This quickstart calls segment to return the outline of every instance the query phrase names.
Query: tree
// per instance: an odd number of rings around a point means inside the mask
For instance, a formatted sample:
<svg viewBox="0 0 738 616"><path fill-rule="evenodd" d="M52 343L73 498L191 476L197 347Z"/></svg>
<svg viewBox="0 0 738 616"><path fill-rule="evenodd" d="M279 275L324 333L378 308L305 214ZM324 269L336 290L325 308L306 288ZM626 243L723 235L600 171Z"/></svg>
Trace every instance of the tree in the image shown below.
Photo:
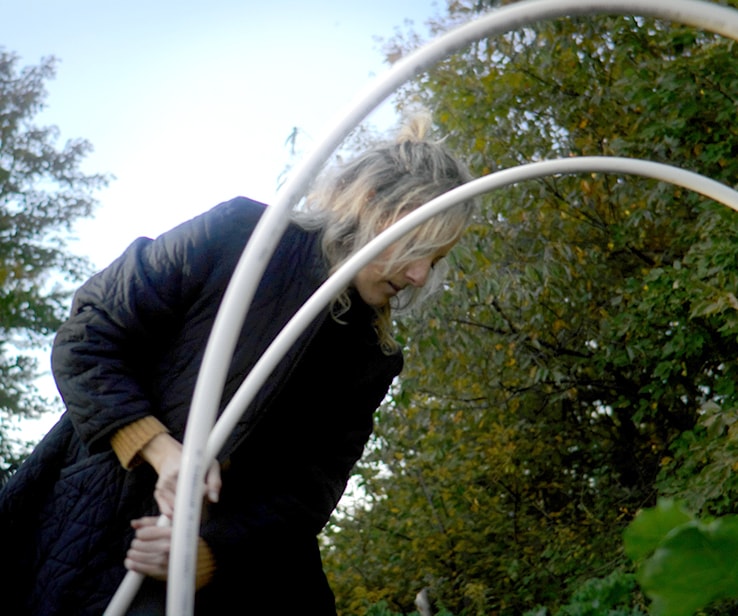
<svg viewBox="0 0 738 616"><path fill-rule="evenodd" d="M424 586L454 613L520 614L540 603L555 607L585 580L630 567L622 549L622 530L640 507L654 504L658 493L684 498L706 514L734 513L736 499L734 418L738 416L735 382L738 368L737 253L738 214L696 195L649 180L593 174L528 182L484 198L480 217L457 251L448 290L424 318L402 324L407 362L401 381L379 414L376 441L361 467L370 505L335 520L326 561L344 613L359 613L369 603L385 599L392 608L411 612L414 594ZM479 43L443 62L403 91L399 105L425 104L432 109L448 144L469 161L476 176L537 159L579 155L621 155L675 164L731 184L738 175L738 129L734 120L738 94L734 43L675 24L637 17L557 19ZM433 34L474 16L486 3L457 1L431 27ZM391 40L387 54L396 57L420 41L418 33Z"/></svg>
<svg viewBox="0 0 738 616"><path fill-rule="evenodd" d="M37 361L27 351L43 348L64 315L69 294L69 282L79 279L89 271L87 261L68 252L67 245L73 223L80 218L90 215L95 204L92 193L106 184L109 178L100 174L87 175L80 170L81 161L91 150L90 143L81 139L70 140L61 148L56 147L59 132L56 127L38 127L32 119L44 106L46 95L44 83L55 76L54 58L43 59L38 66L18 68L19 58L14 54L0 49L0 478L4 479L22 457L27 446L13 432L19 418L36 416L49 408L49 401L43 399L34 384L37 373Z"/></svg>

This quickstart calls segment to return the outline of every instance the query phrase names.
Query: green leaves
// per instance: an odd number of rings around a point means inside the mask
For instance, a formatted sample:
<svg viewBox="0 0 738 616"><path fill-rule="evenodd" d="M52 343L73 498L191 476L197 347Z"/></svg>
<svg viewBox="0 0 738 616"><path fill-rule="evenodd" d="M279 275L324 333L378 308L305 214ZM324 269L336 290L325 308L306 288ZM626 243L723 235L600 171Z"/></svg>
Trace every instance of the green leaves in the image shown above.
<svg viewBox="0 0 738 616"><path fill-rule="evenodd" d="M637 579L642 589L652 601L651 614L655 616L689 616L718 599L738 598L738 516L728 516L708 522L697 520L669 500L661 500L655 508L641 512L625 532L625 549L629 556L638 562Z"/></svg>
<svg viewBox="0 0 738 616"><path fill-rule="evenodd" d="M657 548L666 535L675 528L692 521L693 517L669 500L660 500L658 507L641 511L625 531L624 536L626 554L633 560L640 560L652 554Z"/></svg>
<svg viewBox="0 0 738 616"><path fill-rule="evenodd" d="M520 614L540 603L553 614L585 579L601 580L627 562L620 537L634 513L660 493L682 500L702 516L737 512L738 428L733 420L738 404L738 214L672 185L634 177L582 174L521 183L485 196L479 218L455 251L449 289L422 317L400 324L407 362L397 394L379 413L376 446L363 461L367 488L375 497L375 506L356 515L332 557L353 554L363 575L347 577L337 595L387 598L393 609L409 606L419 586L431 588L453 612ZM481 42L442 63L405 90L399 104L427 104L448 144L467 160L476 176L538 159L584 155L612 155L656 160L695 170L732 186L738 176L738 123L734 122L738 91L734 43L677 25L638 17L591 17L555 20ZM437 31L474 15L480 3L463 0L448 4L448 14L433 24ZM677 518L640 538L644 555L674 526L690 521ZM613 613L639 613L641 596L636 591L612 608ZM354 531L362 535L361 550L348 540Z"/></svg>

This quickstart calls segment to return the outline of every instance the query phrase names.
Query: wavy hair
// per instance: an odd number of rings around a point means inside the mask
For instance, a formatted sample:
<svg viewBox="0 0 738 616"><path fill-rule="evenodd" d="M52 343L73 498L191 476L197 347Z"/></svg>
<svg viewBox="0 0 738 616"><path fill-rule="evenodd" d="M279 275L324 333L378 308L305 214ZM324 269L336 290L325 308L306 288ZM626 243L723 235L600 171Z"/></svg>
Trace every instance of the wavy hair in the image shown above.
<svg viewBox="0 0 738 616"><path fill-rule="evenodd" d="M385 229L404 216L438 196L470 180L471 176L466 166L452 155L441 142L425 139L431 124L430 115L424 112L411 116L401 128L394 142L382 143L358 156L346 164L327 173L303 204L293 215L294 221L303 228L321 231L322 250L331 273L335 272L344 262ZM384 263L387 272L434 253L440 248L457 240L470 222L475 210L475 202L470 200L438 214L414 229L393 245L392 255ZM391 310L410 310L438 289L442 283L446 268L439 263L433 270L423 288L407 287L385 307L375 308L377 315L375 324L383 349L389 353L396 349L397 345L392 336ZM351 300L348 288L333 302L333 317L339 317L350 308Z"/></svg>

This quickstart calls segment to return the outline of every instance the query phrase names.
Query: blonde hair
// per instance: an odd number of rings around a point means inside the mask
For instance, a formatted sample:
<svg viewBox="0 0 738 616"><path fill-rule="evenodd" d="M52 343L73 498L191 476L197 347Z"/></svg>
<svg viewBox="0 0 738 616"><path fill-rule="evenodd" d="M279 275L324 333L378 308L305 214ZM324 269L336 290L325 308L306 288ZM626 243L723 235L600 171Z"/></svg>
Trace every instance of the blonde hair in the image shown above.
<svg viewBox="0 0 738 616"><path fill-rule="evenodd" d="M293 218L303 228L322 231L322 251L328 263L330 273L335 272L343 263L382 231L404 216L436 197L470 180L471 176L465 165L451 155L441 142L426 140L425 136L431 125L430 114L418 113L409 118L399 132L394 142L380 144L327 175L307 198L303 207L294 213ZM388 271L429 255L458 239L473 216L475 204L469 201L442 212L414 229L397 242L390 258L384 265ZM377 316L375 324L382 345L386 352L393 352L398 346L392 337L391 308L410 309L436 290L442 284L444 269L436 266L422 290L409 286L387 306L375 309ZM351 302L348 289L334 301L333 314L339 316L349 309Z"/></svg>

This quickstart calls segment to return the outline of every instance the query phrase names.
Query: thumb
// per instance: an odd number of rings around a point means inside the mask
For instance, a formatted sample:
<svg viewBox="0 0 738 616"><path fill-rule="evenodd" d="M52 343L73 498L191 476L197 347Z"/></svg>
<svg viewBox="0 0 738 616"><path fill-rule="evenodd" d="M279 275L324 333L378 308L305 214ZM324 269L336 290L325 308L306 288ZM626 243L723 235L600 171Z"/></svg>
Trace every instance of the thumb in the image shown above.
<svg viewBox="0 0 738 616"><path fill-rule="evenodd" d="M220 470L220 466L217 460L214 460L210 466L206 476L206 491L208 500L213 503L218 502L222 483Z"/></svg>

